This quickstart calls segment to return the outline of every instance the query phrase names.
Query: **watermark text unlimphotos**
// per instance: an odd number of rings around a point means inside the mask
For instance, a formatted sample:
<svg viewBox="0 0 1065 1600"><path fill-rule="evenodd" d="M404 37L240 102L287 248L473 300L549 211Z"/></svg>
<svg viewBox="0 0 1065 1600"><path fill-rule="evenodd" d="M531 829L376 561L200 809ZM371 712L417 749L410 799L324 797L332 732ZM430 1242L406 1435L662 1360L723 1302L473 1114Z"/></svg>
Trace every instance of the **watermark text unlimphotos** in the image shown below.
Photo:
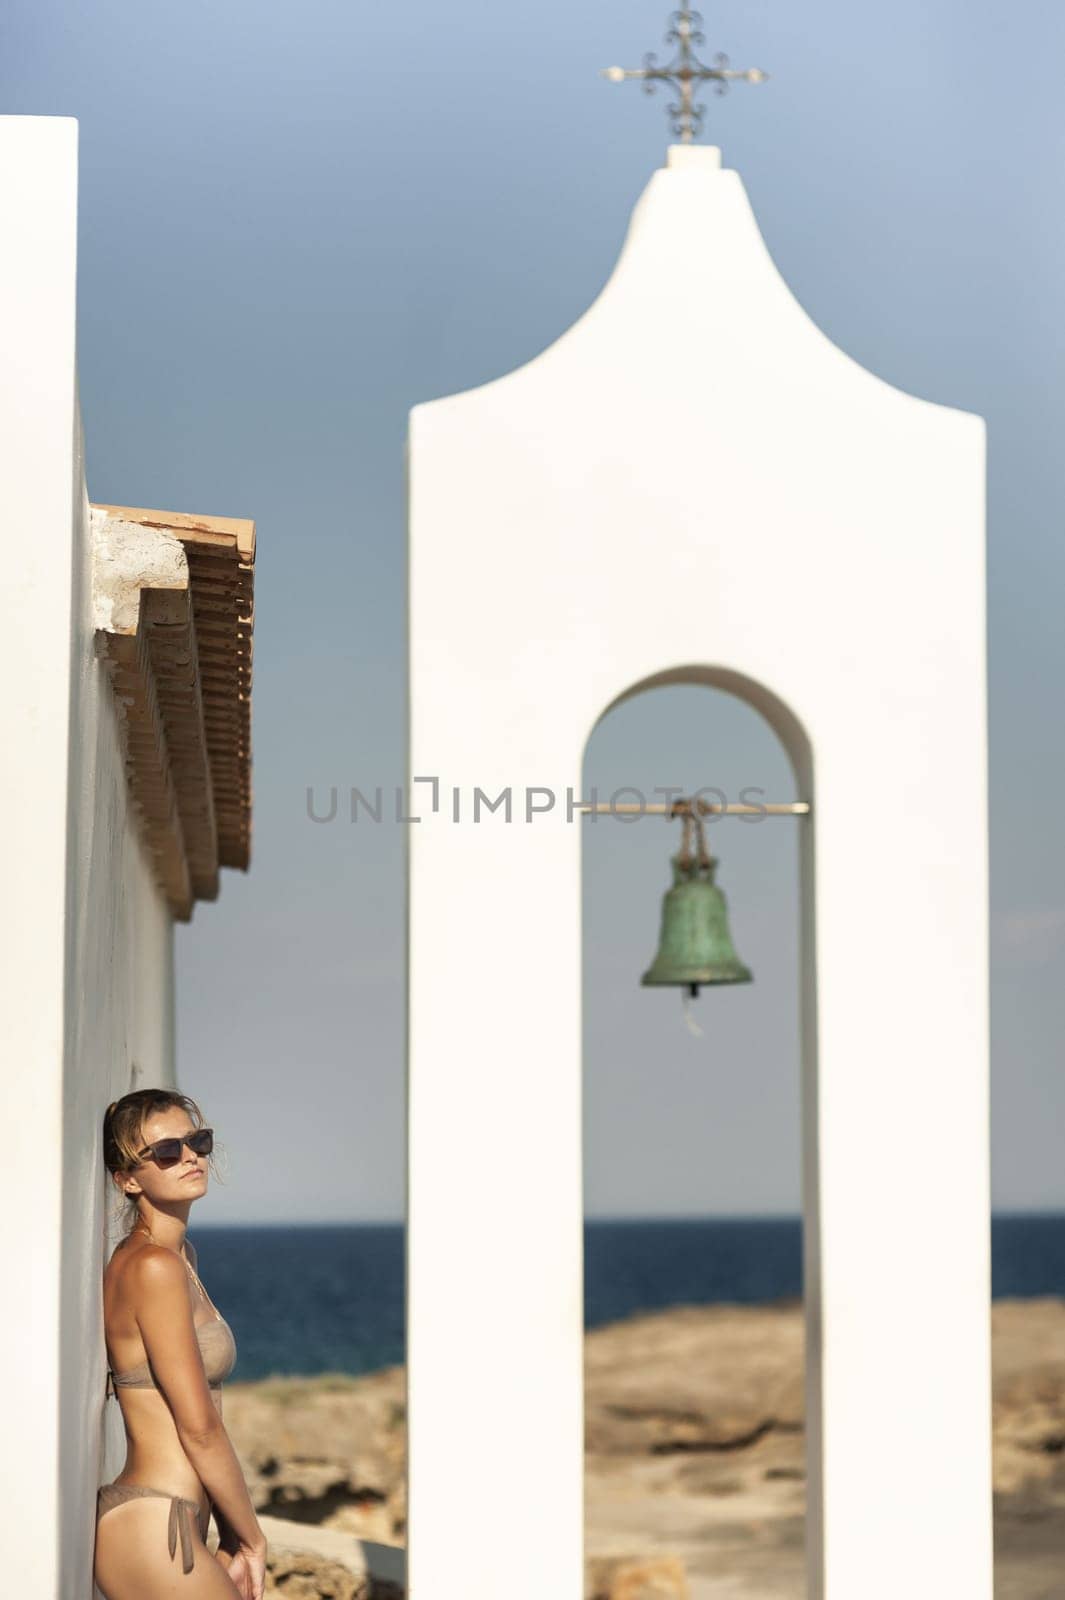
<svg viewBox="0 0 1065 1600"><path fill-rule="evenodd" d="M400 785L377 785L368 792L353 785L345 792L335 784L322 793L309 784L306 789L306 813L309 820L318 824L332 823L343 817L347 822L421 823L426 812L447 815L452 822L478 822L501 813L504 821L531 823L549 813L564 814L568 823L588 810L592 823L606 815L626 824L651 814L669 819L671 804L682 798L693 803L722 808L733 803L722 789L707 785L691 793L678 786L654 786L649 796L637 786L625 785L614 790L603 802L594 786L586 797L578 797L573 787L567 786L562 798L549 786L506 787L493 796L477 785L465 789L452 785L448 793L437 776L413 777L412 783L430 786L418 796L419 811ZM748 809L735 813L743 822L762 822L769 812L760 799L766 791L758 786L746 786L739 791L738 804ZM717 822L725 813L718 809L704 813L706 823Z"/></svg>

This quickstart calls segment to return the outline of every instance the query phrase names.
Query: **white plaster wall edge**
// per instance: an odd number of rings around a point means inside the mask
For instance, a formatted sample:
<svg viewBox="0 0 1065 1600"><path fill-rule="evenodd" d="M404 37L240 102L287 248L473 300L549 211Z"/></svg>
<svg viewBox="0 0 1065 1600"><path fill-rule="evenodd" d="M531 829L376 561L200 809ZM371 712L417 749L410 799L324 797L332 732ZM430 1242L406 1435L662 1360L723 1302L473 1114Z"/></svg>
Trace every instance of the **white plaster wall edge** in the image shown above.
<svg viewBox="0 0 1065 1600"><path fill-rule="evenodd" d="M182 541L173 534L113 517L103 508L91 507L93 593L92 598L93 625L96 630L129 635L136 634L139 622L142 588L185 590L189 585L188 563Z"/></svg>

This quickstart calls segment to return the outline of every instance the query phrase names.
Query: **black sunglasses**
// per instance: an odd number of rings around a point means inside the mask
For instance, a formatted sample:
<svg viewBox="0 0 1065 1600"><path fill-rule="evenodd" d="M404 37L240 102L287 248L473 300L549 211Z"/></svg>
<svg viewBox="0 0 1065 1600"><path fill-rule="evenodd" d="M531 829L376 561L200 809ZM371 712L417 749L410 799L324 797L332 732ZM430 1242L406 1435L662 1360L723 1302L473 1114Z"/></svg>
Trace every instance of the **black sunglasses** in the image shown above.
<svg viewBox="0 0 1065 1600"><path fill-rule="evenodd" d="M195 1154L203 1156L209 1155L213 1149L213 1129L206 1127L195 1130L183 1137L167 1137L154 1142L139 1153L138 1161L150 1157L162 1168L171 1167L180 1161L183 1148L187 1145Z"/></svg>

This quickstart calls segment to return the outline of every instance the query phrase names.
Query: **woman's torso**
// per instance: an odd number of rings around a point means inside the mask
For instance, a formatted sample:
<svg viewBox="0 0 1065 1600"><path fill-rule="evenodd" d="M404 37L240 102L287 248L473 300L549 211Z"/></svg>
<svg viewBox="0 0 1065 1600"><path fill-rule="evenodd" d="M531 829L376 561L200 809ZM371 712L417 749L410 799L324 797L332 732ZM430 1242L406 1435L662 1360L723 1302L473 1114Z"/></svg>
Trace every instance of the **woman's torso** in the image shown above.
<svg viewBox="0 0 1065 1600"><path fill-rule="evenodd" d="M122 1413L127 1441L127 1458L116 1482L150 1485L206 1505L207 1498L199 1478L186 1455L164 1395L156 1387L118 1387L114 1388ZM129 1263L142 1246L123 1242L116 1248L105 1269L103 1289L105 1339L110 1370L120 1377L134 1371L145 1372L147 1355L124 1280ZM227 1327L190 1272L186 1279L194 1325L199 1329L213 1323ZM212 1327L210 1335L205 1333L200 1347L203 1354L215 1344ZM211 1387L212 1402L221 1416L221 1390Z"/></svg>

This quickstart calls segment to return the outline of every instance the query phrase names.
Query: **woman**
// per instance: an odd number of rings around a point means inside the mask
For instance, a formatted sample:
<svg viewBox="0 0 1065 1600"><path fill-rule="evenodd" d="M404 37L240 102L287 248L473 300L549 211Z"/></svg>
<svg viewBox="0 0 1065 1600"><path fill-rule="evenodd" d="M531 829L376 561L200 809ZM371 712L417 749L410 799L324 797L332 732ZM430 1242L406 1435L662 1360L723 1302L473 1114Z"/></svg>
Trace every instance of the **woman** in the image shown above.
<svg viewBox="0 0 1065 1600"><path fill-rule="evenodd" d="M236 1351L231 1331L209 1300L196 1272L196 1255L186 1236L189 1209L207 1190L207 1164L214 1138L194 1100L167 1090L139 1090L108 1106L104 1121L104 1160L115 1187L126 1196L130 1228L105 1267L103 1289L105 1335L109 1362L108 1393L118 1396L127 1437L127 1458L120 1476L98 1490L94 1578L105 1600L142 1600L178 1595L191 1600L263 1600L267 1548L237 1458L222 1421L221 1383L232 1372ZM204 1541L213 1508L220 1539L217 1555L209 1552Z"/></svg>

